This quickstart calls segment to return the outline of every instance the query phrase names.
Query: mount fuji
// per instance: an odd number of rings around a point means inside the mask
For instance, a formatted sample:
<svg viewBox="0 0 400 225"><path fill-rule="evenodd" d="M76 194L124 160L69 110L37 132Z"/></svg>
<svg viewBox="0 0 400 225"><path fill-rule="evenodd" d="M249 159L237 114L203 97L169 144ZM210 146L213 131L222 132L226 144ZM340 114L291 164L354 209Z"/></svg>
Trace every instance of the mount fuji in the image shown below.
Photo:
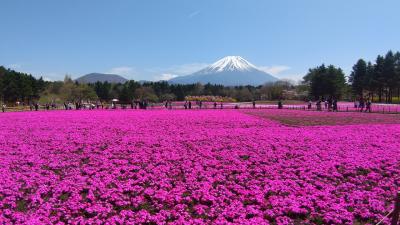
<svg viewBox="0 0 400 225"><path fill-rule="evenodd" d="M254 86L261 85L268 82L274 82L279 80L279 79L259 69L255 66L243 58L239 56L228 56L221 59L207 67L199 71L189 75L184 76L180 76L169 80L170 83L177 84L208 83L215 84L219 84L227 86L252 85Z"/></svg>

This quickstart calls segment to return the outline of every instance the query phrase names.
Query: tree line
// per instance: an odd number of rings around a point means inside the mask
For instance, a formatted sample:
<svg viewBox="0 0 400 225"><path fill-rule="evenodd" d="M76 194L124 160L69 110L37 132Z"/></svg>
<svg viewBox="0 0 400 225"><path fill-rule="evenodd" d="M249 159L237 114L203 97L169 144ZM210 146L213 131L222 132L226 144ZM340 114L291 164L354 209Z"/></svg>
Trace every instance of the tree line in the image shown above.
<svg viewBox="0 0 400 225"><path fill-rule="evenodd" d="M37 79L31 75L19 72L0 66L0 97L2 102L13 104L20 102L31 104L35 102L46 103L55 103L89 101L101 101L108 102L116 98L122 103L129 103L135 100L146 100L150 102L162 102L168 100L182 101L189 96L218 96L239 101L266 100L292 99L301 100L318 99L331 97L340 100L352 100L356 98L369 98L376 101L389 103L400 99L400 53L390 51L384 56L378 56L374 62L367 62L361 59L356 62L349 77L346 77L342 69L333 65L321 65L310 69L299 85L288 81L280 81L257 86L239 86L231 87L213 84L171 84L165 81L153 82L139 82L132 80L122 83L99 82L87 84L76 82L67 75L63 81L45 81L41 78Z"/></svg>
<svg viewBox="0 0 400 225"><path fill-rule="evenodd" d="M359 59L353 67L353 71L350 75L349 80L354 95L359 97L366 96L370 97L373 101L375 97L380 102L392 103L395 96L398 102L400 98L400 52L393 53L392 51L388 51L385 56L378 55L374 63Z"/></svg>
<svg viewBox="0 0 400 225"><path fill-rule="evenodd" d="M130 103L135 100L146 100L150 102L162 102L168 100L173 100L182 101L191 96L221 96L216 99L234 99L238 101L267 100L294 97L287 94L291 90L295 90L296 86L287 81L281 81L258 86L240 86L230 87L214 84L199 84L201 83L183 85L179 84L171 84L165 81L153 82L139 82L132 80L122 83L99 82L86 84L72 80L70 76L65 76L64 81L45 81L41 78L37 79L31 75L0 67L0 101L14 106L17 102L27 104L42 103L40 104L69 102L96 101L108 102L114 99L118 99L120 103Z"/></svg>
<svg viewBox="0 0 400 225"><path fill-rule="evenodd" d="M347 81L344 73L341 68L338 68L332 65L327 66L323 65L311 69L303 78L303 84L307 87L310 98L317 99L333 97L331 98L352 100L369 99L372 101L391 103L396 99L396 103L400 101L400 52L393 53L392 51L388 51L385 56L378 55L375 62L367 62L360 58L353 67Z"/></svg>
<svg viewBox="0 0 400 225"><path fill-rule="evenodd" d="M39 98L40 98L42 92L46 86L46 82L41 78L37 79L31 75L14 71L6 68L0 65L0 97L3 102L18 102L16 101L25 102L30 102Z"/></svg>

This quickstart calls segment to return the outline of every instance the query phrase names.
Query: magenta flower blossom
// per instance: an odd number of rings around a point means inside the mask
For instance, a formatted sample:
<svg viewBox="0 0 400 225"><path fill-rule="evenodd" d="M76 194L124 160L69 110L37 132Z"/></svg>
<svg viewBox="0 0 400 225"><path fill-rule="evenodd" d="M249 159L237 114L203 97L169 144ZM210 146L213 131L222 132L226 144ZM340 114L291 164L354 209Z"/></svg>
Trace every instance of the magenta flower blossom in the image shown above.
<svg viewBox="0 0 400 225"><path fill-rule="evenodd" d="M0 114L0 224L9 224L167 224L374 224L392 209L394 196L399 187L400 175L400 124L396 117L388 115L336 113L330 118L336 122L328 126L318 123L313 126L285 126L277 117L314 119L320 121L317 117L327 114L310 112L279 110L210 110L98 111L73 111L12 113ZM341 125L350 115L356 121L350 125Z"/></svg>

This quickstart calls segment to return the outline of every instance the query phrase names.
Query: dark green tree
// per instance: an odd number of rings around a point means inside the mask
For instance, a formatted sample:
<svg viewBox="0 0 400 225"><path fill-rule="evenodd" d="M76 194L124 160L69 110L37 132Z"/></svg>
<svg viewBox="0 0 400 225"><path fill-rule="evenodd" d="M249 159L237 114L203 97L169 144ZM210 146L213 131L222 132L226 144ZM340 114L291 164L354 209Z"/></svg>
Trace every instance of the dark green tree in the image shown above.
<svg viewBox="0 0 400 225"><path fill-rule="evenodd" d="M349 77L349 81L351 84L353 92L356 96L362 96L363 94L364 89L366 88L367 80L367 64L363 59L359 59L357 63L353 66L353 70L350 75Z"/></svg>
<svg viewBox="0 0 400 225"><path fill-rule="evenodd" d="M339 99L342 97L345 86L346 88L346 83L345 76L342 70L331 65L327 67L323 64L323 65L313 68L309 70L308 74L305 75L303 79L305 84L309 85L310 95L316 99L323 97L333 97Z"/></svg>

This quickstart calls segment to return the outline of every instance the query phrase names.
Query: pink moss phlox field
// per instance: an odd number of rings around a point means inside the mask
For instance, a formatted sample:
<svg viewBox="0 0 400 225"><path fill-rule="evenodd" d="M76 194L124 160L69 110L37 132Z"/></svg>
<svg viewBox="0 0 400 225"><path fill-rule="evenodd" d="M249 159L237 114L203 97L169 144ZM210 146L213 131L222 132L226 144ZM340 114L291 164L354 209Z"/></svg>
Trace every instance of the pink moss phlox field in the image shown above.
<svg viewBox="0 0 400 225"><path fill-rule="evenodd" d="M68 111L7 113L0 116L0 224L122 224L186 224L370 224L375 223L392 209L394 195L398 189L400 177L400 124L302 127L288 127L270 120L232 110L199 110L195 111L173 110L135 111L95 111Z"/></svg>

